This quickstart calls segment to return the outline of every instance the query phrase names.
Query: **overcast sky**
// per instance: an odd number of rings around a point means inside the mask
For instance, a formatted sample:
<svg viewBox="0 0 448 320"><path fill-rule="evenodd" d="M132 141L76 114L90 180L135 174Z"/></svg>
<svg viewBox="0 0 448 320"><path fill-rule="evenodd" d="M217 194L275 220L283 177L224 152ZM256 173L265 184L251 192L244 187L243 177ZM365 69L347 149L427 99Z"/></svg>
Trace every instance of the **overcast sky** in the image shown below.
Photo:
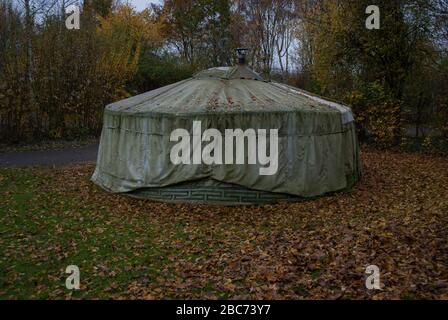
<svg viewBox="0 0 448 320"><path fill-rule="evenodd" d="M159 3L159 4L163 1L161 0L128 0L136 9L140 11L141 10L145 9L150 3ZM124 0L123 2L125 2Z"/></svg>

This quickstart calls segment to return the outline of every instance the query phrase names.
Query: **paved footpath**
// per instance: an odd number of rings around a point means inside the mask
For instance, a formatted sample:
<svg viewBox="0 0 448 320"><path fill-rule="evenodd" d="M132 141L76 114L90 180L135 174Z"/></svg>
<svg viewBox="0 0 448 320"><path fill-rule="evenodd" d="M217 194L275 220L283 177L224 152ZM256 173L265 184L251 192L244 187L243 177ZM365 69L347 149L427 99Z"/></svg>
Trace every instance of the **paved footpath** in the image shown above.
<svg viewBox="0 0 448 320"><path fill-rule="evenodd" d="M97 157L98 148L98 144L87 145L87 146L57 150L48 150L28 151L20 152L0 153L0 167L21 167L43 165L47 166L68 164L71 163L78 163L95 162Z"/></svg>

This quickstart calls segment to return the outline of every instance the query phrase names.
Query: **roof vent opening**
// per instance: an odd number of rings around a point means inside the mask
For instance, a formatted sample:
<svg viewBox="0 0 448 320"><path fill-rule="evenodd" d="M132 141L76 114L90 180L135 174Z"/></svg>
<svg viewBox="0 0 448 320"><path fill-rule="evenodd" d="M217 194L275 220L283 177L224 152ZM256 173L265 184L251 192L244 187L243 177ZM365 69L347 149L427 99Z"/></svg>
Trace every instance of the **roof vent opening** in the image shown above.
<svg viewBox="0 0 448 320"><path fill-rule="evenodd" d="M248 50L247 48L237 48L236 51L238 60L238 64L241 65L245 65L246 63L246 57Z"/></svg>

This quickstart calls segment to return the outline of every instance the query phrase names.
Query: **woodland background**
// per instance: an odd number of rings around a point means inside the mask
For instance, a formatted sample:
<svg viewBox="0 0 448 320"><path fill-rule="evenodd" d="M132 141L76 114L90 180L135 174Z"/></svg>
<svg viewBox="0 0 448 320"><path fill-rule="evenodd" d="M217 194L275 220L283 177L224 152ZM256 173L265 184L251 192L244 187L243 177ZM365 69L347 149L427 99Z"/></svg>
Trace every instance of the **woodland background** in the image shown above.
<svg viewBox="0 0 448 320"><path fill-rule="evenodd" d="M74 139L98 135L101 129L103 108L108 103L181 80L204 68L234 64L234 48L250 47L249 65L266 77L291 84L350 105L355 113L360 139L380 147L396 147L417 148L429 151L446 148L448 139L448 0L215 0L167 0L139 12L123 1L109 0L0 0L0 138L2 142L13 143L46 139ZM81 7L81 29L69 31L65 26L65 7L75 3ZM381 30L368 30L365 26L367 5L378 5L381 11Z"/></svg>

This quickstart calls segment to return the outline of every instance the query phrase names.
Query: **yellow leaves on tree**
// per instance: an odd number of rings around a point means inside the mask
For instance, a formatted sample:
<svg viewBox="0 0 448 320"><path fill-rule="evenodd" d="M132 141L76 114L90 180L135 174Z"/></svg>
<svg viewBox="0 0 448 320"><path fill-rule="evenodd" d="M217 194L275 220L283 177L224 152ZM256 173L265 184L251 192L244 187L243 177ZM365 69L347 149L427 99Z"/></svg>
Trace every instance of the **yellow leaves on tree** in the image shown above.
<svg viewBox="0 0 448 320"><path fill-rule="evenodd" d="M307 48L303 54L309 56L311 71L313 77L320 85L322 93L334 96L336 91L334 85L344 83L349 74L345 69L341 59L341 50L345 50L340 45L345 41L344 37L350 31L350 19L348 17L351 13L343 4L337 1L322 1L304 11L304 22L302 26L303 31L302 38L307 34L308 43Z"/></svg>
<svg viewBox="0 0 448 320"><path fill-rule="evenodd" d="M129 79L134 75L137 70L139 59L143 48L148 47L153 47L159 44L163 41L161 34L161 22L155 18L151 11L147 9L141 12L136 12L130 5L122 5L111 15L104 17L98 16L99 24L97 31L102 50L101 54L102 58L98 60L97 66L97 71L112 78L119 77ZM117 89L117 98L122 97L123 90Z"/></svg>

